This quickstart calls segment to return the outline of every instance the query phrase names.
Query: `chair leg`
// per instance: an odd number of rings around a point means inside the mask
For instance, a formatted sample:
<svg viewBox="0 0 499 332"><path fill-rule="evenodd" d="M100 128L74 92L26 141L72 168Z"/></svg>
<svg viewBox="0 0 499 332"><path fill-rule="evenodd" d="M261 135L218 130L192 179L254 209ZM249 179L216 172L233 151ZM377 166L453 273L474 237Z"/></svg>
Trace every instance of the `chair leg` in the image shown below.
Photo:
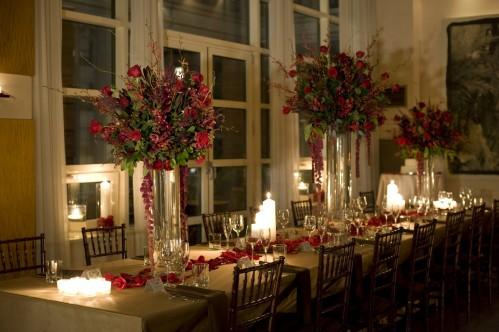
<svg viewBox="0 0 499 332"><path fill-rule="evenodd" d="M424 302L424 306L425 324L425 331L428 332L429 332L430 328L429 313L429 296L427 292L425 295Z"/></svg>
<svg viewBox="0 0 499 332"><path fill-rule="evenodd" d="M410 332L411 330L412 321L411 321L413 309L413 305L412 300L409 300L406 307L406 332Z"/></svg>
<svg viewBox="0 0 499 332"><path fill-rule="evenodd" d="M440 319L440 331L442 332L446 331L444 330L445 326L445 285L443 282L442 285L439 303Z"/></svg>
<svg viewBox="0 0 499 332"><path fill-rule="evenodd" d="M488 271L487 275L488 281L488 295L489 305L492 305L493 303L492 290L493 285L492 282L492 267L491 262L489 262L488 267Z"/></svg>

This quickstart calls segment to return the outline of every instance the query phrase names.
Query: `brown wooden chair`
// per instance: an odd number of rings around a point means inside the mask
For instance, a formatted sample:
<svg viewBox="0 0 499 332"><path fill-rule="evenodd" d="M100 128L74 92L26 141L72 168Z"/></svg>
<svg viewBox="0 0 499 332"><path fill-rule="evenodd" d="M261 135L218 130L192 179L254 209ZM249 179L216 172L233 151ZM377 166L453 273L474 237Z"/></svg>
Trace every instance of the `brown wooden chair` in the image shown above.
<svg viewBox="0 0 499 332"><path fill-rule="evenodd" d="M106 256L121 255L122 260L127 258L126 237L126 228L124 223L120 226L109 227L89 228L82 227L82 234L85 256L86 265L91 265L91 258L94 258Z"/></svg>
<svg viewBox="0 0 499 332"><path fill-rule="evenodd" d="M332 247L319 246L319 260L317 276L317 288L315 301L316 307L316 312L314 325L316 331L322 330L323 316L333 313L339 313L339 318L340 329L346 330L349 308L349 303L354 260L354 252L355 242L351 242L340 246ZM331 292L336 290L334 288L340 282L343 286L343 291L338 295ZM331 327L329 322L325 323Z"/></svg>
<svg viewBox="0 0 499 332"><path fill-rule="evenodd" d="M229 331L235 331L246 330L268 320L265 331L273 331L274 320L277 303L277 298L284 261L284 257L280 257L278 261L273 262L251 267L245 268L234 267L231 301L229 309Z"/></svg>
<svg viewBox="0 0 499 332"><path fill-rule="evenodd" d="M464 223L465 213L463 210L458 212L448 212L446 219L445 233L442 246L440 246L434 251L430 273L431 287L430 298L435 298L438 302L440 321L440 329L444 332L445 322L445 298L448 290L453 290L453 300L455 313L457 314L457 304L458 299L457 294L458 290L457 283L457 278L462 231Z"/></svg>
<svg viewBox="0 0 499 332"><path fill-rule="evenodd" d="M365 197L367 202L367 206L365 210L363 211L366 213L374 213L376 208L374 192L372 191L369 191L365 192L359 192L359 196L361 197Z"/></svg>
<svg viewBox="0 0 499 332"><path fill-rule="evenodd" d="M398 267L402 230L398 229L384 234L377 233L375 239L372 268L370 274L368 304L368 317L367 328L368 332L378 330L377 326L383 318L387 318L387 323L395 328L395 319L397 307L396 304L396 280Z"/></svg>
<svg viewBox="0 0 499 332"><path fill-rule="evenodd" d="M465 232L463 232L462 249L462 264L466 286L466 316L467 322L469 322L471 313L471 290L472 278L474 278L476 282L478 299L480 298L481 290L480 274L481 268L481 258L482 232L484 220L485 204L478 206L474 206L472 209L472 214L471 223L465 228Z"/></svg>
<svg viewBox="0 0 499 332"><path fill-rule="evenodd" d="M29 270L39 270L40 275L45 273L45 236L43 232L39 236L2 240L0 242L0 274L18 272ZM36 259L38 255L39 260Z"/></svg>
<svg viewBox="0 0 499 332"><path fill-rule="evenodd" d="M499 207L494 205L494 208L491 212L490 210L485 212L482 227L483 227L482 234L482 240L481 253L482 257L480 262L481 266L480 279L480 283L487 282L487 289L488 299L489 305L492 305L493 299L493 281L494 277L493 270L493 261L495 257L494 247L496 227L494 219L494 215ZM499 205L499 200L497 203Z"/></svg>
<svg viewBox="0 0 499 332"><path fill-rule="evenodd" d="M219 212L221 213L202 214L202 218L206 240L209 240L209 235L215 233L219 233L222 235L222 239L226 239L223 228L224 218L230 218L232 212Z"/></svg>
<svg viewBox="0 0 499 332"><path fill-rule="evenodd" d="M307 199L309 200L297 201L291 201L291 207L295 226L302 226L306 215L311 215L312 213L312 203L311 199Z"/></svg>
<svg viewBox="0 0 499 332"><path fill-rule="evenodd" d="M402 290L406 287L406 293L402 300L405 306L406 331L411 331L412 327L412 318L415 304L419 303L424 311L426 331L429 331L429 303L430 281L430 267L432 255L436 222L434 221L423 225L416 223L414 228L411 254L409 259L408 280L408 284L404 285L401 281Z"/></svg>

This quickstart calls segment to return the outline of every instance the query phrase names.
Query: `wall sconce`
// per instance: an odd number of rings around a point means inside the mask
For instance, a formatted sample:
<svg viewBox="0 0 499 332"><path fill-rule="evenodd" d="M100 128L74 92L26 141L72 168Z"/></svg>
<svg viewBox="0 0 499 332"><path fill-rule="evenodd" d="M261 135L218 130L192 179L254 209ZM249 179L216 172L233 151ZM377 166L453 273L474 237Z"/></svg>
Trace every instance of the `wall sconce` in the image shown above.
<svg viewBox="0 0 499 332"><path fill-rule="evenodd" d="M0 87L0 98L10 98L11 96L3 91L1 85Z"/></svg>

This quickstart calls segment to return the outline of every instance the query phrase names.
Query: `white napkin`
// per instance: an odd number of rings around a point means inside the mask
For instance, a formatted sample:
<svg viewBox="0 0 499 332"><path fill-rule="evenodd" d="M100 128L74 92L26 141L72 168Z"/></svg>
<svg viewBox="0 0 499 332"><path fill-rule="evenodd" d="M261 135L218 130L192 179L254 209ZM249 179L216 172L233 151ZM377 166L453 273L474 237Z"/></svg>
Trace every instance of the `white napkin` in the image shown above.
<svg viewBox="0 0 499 332"><path fill-rule="evenodd" d="M166 289L165 291L164 285L162 281L159 277L155 277L157 278L150 279L146 282L144 291L146 292L161 293L165 293L166 295Z"/></svg>
<svg viewBox="0 0 499 332"><path fill-rule="evenodd" d="M250 258L246 256L241 258L237 261L237 266L240 268L244 268L251 267L255 266L255 264L253 260L250 260Z"/></svg>
<svg viewBox="0 0 499 332"><path fill-rule="evenodd" d="M97 269L92 269L84 270L81 275L82 278L91 279L102 278L102 275L100 269L96 268Z"/></svg>

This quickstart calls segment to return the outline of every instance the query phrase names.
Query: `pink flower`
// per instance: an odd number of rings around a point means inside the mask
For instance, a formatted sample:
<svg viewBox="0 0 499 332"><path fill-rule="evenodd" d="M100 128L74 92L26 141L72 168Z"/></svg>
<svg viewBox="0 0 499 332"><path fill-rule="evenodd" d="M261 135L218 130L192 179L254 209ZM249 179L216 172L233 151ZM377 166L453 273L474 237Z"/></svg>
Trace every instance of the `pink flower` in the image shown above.
<svg viewBox="0 0 499 332"><path fill-rule="evenodd" d="M133 130L128 134L128 138L133 141L139 141L142 137L141 132L138 130Z"/></svg>
<svg viewBox="0 0 499 332"><path fill-rule="evenodd" d="M94 135L101 132L103 128L102 124L98 121L94 119L92 120L91 121L89 127L89 132Z"/></svg>
<svg viewBox="0 0 499 332"><path fill-rule="evenodd" d="M195 134L195 138L196 142L195 143L195 147L198 149L204 149L209 147L210 143L210 138L208 132L202 131L204 132L198 132Z"/></svg>
<svg viewBox="0 0 499 332"><path fill-rule="evenodd" d="M328 46L323 45L321 46L320 47L320 53L327 53L328 51Z"/></svg>
<svg viewBox="0 0 499 332"><path fill-rule="evenodd" d="M336 67L330 67L328 70L328 76L331 78L337 78L338 74L338 71Z"/></svg>
<svg viewBox="0 0 499 332"><path fill-rule="evenodd" d="M108 97L112 96L112 92L113 93L111 88L107 85L105 86L101 89L101 93L105 96L110 96Z"/></svg>
<svg viewBox="0 0 499 332"><path fill-rule="evenodd" d="M121 290L126 288L127 287L127 283L125 279L122 277L116 277L112 282L113 287L114 287L118 289L122 289Z"/></svg>
<svg viewBox="0 0 499 332"><path fill-rule="evenodd" d="M400 85L396 84L394 84L391 89L392 93L399 93L401 88L400 89Z"/></svg>
<svg viewBox="0 0 499 332"><path fill-rule="evenodd" d="M142 76L141 68L140 66L136 64L128 69L127 74L130 78L131 77L137 78Z"/></svg>
<svg viewBox="0 0 499 332"><path fill-rule="evenodd" d="M152 143L153 142L155 144L157 144L159 141L159 135L154 133L151 133L149 137Z"/></svg>
<svg viewBox="0 0 499 332"><path fill-rule="evenodd" d="M366 52L361 51L357 51L356 53L356 57L359 58L360 58L364 57L365 53Z"/></svg>

